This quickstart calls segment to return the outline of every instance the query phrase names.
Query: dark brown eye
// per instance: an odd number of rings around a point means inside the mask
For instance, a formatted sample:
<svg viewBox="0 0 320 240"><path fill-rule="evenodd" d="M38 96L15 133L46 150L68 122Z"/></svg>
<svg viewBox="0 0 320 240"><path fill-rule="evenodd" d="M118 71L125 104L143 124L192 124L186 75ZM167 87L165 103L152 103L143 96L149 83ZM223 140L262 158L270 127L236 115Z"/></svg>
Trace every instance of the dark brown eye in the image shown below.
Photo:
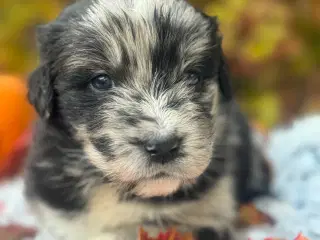
<svg viewBox="0 0 320 240"><path fill-rule="evenodd" d="M202 76L198 75L200 74L193 73L189 73L187 76L186 82L187 80L188 85L193 86L194 86L201 82L202 80Z"/></svg>
<svg viewBox="0 0 320 240"><path fill-rule="evenodd" d="M114 87L114 83L110 78L108 75L102 74L104 75L99 75L91 79L91 85L93 88L101 91L102 90L108 90Z"/></svg>

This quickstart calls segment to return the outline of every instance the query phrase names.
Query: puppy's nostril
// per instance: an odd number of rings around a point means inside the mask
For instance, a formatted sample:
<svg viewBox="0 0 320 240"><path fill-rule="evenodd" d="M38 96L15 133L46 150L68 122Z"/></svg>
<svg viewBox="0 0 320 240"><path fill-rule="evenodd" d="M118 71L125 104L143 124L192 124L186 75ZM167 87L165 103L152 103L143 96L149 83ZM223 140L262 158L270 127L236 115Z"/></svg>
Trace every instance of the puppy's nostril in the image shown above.
<svg viewBox="0 0 320 240"><path fill-rule="evenodd" d="M150 153L152 155L156 155L157 153L156 144L151 143L147 143L145 146L146 151Z"/></svg>
<svg viewBox="0 0 320 240"><path fill-rule="evenodd" d="M179 145L179 141L178 141L176 142L174 143L176 144L172 145L170 152L173 153L177 151L178 151L180 143Z"/></svg>
<svg viewBox="0 0 320 240"><path fill-rule="evenodd" d="M172 137L168 138L162 139L157 139L149 140L145 145L145 149L150 155L155 156L163 156L168 154L177 152L179 148L180 144L180 142L178 138L176 137Z"/></svg>

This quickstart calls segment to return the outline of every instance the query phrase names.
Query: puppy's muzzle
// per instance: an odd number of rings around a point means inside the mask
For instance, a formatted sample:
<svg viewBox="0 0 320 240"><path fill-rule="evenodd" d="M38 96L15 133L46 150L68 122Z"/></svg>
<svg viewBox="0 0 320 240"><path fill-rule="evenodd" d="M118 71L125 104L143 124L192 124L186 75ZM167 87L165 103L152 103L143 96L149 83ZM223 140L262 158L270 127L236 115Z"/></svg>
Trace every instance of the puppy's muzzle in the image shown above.
<svg viewBox="0 0 320 240"><path fill-rule="evenodd" d="M181 139L176 136L172 135L174 136L169 136L165 137L157 138L150 139L144 142L143 145L144 149L150 157L150 161L156 163L165 164L175 160L177 157L180 151L181 143Z"/></svg>

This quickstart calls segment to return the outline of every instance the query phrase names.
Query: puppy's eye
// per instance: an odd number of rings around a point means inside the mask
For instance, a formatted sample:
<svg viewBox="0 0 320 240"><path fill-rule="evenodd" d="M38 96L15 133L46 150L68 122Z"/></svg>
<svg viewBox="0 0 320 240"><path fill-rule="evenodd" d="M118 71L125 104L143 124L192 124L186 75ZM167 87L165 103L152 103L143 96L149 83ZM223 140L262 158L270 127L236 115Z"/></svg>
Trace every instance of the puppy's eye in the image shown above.
<svg viewBox="0 0 320 240"><path fill-rule="evenodd" d="M114 83L110 78L108 75L102 74L103 75L99 75L91 79L91 85L94 89L101 90L107 90L113 87L114 87Z"/></svg>
<svg viewBox="0 0 320 240"><path fill-rule="evenodd" d="M201 75L194 73L189 73L187 76L187 81L188 85L192 86L196 85L202 81L203 77Z"/></svg>

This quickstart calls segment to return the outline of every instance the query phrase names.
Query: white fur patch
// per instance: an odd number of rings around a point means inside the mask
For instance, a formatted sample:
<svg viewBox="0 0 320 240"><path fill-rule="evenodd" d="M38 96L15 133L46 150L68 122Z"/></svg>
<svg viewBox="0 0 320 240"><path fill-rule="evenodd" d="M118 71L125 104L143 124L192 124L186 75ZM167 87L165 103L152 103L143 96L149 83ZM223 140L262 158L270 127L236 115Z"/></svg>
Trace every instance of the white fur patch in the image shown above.
<svg viewBox="0 0 320 240"><path fill-rule="evenodd" d="M148 198L149 197L163 196L167 196L176 191L181 185L181 181L177 179L154 179L152 180L146 180L139 182L134 192L139 196Z"/></svg>

